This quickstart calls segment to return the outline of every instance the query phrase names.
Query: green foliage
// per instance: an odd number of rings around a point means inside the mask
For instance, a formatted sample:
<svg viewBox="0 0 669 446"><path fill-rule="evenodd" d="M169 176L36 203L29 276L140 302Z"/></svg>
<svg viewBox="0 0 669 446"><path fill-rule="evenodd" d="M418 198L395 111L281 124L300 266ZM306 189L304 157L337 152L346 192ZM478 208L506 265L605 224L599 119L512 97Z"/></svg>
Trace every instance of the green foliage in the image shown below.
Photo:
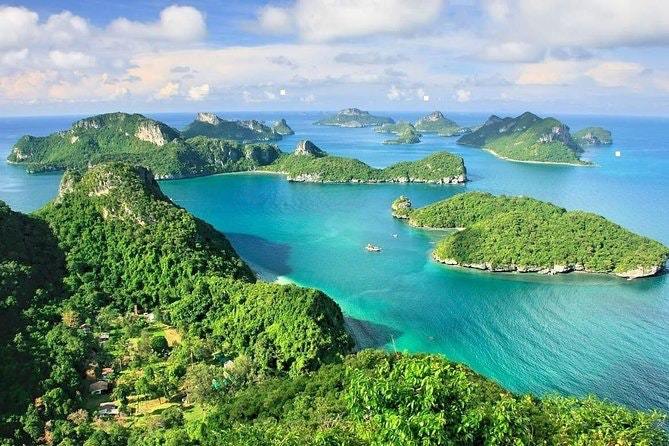
<svg viewBox="0 0 669 446"><path fill-rule="evenodd" d="M573 138L574 136L575 141L581 145L609 145L613 143L612 139L611 132L601 127L588 127L578 131L574 133Z"/></svg>
<svg viewBox="0 0 669 446"><path fill-rule="evenodd" d="M375 126L379 126L385 124L393 124L394 120L391 118L371 115L368 111L363 111L356 108L340 110L337 114L321 119L314 124L318 125L337 126L354 128Z"/></svg>
<svg viewBox="0 0 669 446"><path fill-rule="evenodd" d="M453 197L407 213L410 224L421 227L436 228L465 228L446 237L436 246L435 258L452 260L459 264L488 264L493 268L549 269L557 265L594 272L623 274L640 268L648 272L663 268L669 256L669 249L657 242L635 234L597 215L579 211L567 211L554 205L530 198L499 196L478 192L470 192Z"/></svg>
<svg viewBox="0 0 669 446"><path fill-rule="evenodd" d="M471 133L465 135L458 139L458 144L486 148L499 156L510 160L540 162L578 164L587 164L579 159L582 150L570 135L569 128L554 118L540 118L530 112L526 112L516 118L491 116L486 123Z"/></svg>
<svg viewBox="0 0 669 446"><path fill-rule="evenodd" d="M292 129L287 123L285 119L282 118L272 126L272 130L276 133L283 136L284 135L292 135L295 133Z"/></svg>
<svg viewBox="0 0 669 446"><path fill-rule="evenodd" d="M238 142L206 138L202 136L188 140L183 140L178 131L162 123L137 114L113 113L92 117L76 122L70 130L43 137L24 136L16 144L8 158L10 162L22 164L32 171L75 169L84 170L87 166L107 162L118 161L141 165L150 169L159 177L182 177L248 170L273 162L281 153L276 147L264 144L245 145Z"/></svg>
<svg viewBox="0 0 669 446"><path fill-rule="evenodd" d="M358 160L333 156L314 157L299 155L284 155L271 165L261 168L265 170L288 174L288 180L301 181L346 182L453 182L464 181L466 172L462 158L447 152L437 152L421 160L400 162L383 169L375 169Z"/></svg>
<svg viewBox="0 0 669 446"><path fill-rule="evenodd" d="M401 121L396 123L387 123L380 126L375 129L375 132L380 133L399 134L405 131L410 130L415 130L414 125L408 122Z"/></svg>
<svg viewBox="0 0 669 446"><path fill-rule="evenodd" d="M415 144L420 142L420 138L421 134L416 131L416 130L412 128L408 128L398 133L398 134L396 139L392 139L384 141L384 144Z"/></svg>
<svg viewBox="0 0 669 446"><path fill-rule="evenodd" d="M167 340L164 336L160 335L156 335L151 338L151 348L157 355L162 356L166 355L169 351L169 346Z"/></svg>
<svg viewBox="0 0 669 446"><path fill-rule="evenodd" d="M465 130L462 128L455 122L447 118L439 111L436 111L418 120L415 124L416 131L423 133L436 133L442 136L452 136L462 134Z"/></svg>
<svg viewBox="0 0 669 446"><path fill-rule="evenodd" d="M198 136L244 142L277 141L282 139L282 134L256 120L242 121L234 121L224 120L212 115L210 121L197 119L188 125L182 132L183 138L192 138ZM289 128L280 127L280 131L288 131ZM283 124L287 127L287 124L283 120Z"/></svg>

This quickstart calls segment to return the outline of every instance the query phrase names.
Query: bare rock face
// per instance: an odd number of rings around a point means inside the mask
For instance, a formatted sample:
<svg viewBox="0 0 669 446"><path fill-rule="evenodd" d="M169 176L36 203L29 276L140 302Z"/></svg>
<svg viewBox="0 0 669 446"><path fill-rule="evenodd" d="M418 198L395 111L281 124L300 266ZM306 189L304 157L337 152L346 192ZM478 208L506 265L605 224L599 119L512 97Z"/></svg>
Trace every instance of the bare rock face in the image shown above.
<svg viewBox="0 0 669 446"><path fill-rule="evenodd" d="M655 265L653 266L645 266L647 267L640 266L634 269L620 273L616 273L617 276L626 278L630 280L638 278L651 276L655 275L663 269L659 266Z"/></svg>
<svg viewBox="0 0 669 446"><path fill-rule="evenodd" d="M196 115L196 121L201 121L199 122L207 123L213 125L217 125L221 122L220 118L213 113L205 112L201 112Z"/></svg>
<svg viewBox="0 0 669 446"><path fill-rule="evenodd" d="M162 146L169 142L159 125L154 122L150 121L146 121L139 124L139 125L134 136L139 139L145 141L150 142L158 146Z"/></svg>
<svg viewBox="0 0 669 446"><path fill-rule="evenodd" d="M303 156L322 157L327 155L327 153L319 148L315 144L308 140L300 140L297 144L295 149L293 155Z"/></svg>
<svg viewBox="0 0 669 446"><path fill-rule="evenodd" d="M557 126L554 126L549 133L542 135L537 142L544 143L556 142L558 141L567 144L571 144L571 136L569 132L569 128L565 125L561 125Z"/></svg>

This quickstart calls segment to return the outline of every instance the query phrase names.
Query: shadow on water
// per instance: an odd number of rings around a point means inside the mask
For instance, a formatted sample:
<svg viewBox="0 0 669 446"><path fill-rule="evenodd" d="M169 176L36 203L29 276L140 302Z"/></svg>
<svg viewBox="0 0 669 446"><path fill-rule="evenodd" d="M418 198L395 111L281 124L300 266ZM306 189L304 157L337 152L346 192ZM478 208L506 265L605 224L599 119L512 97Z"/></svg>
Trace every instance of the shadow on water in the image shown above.
<svg viewBox="0 0 669 446"><path fill-rule="evenodd" d="M262 276L266 280L273 280L280 276L291 274L292 270L288 262L291 250L291 248L288 244L277 243L255 235L240 233L226 233L226 236L230 241L235 249L244 260L250 264L252 268Z"/></svg>
<svg viewBox="0 0 669 446"><path fill-rule="evenodd" d="M367 348L383 348L390 344L401 335L400 331L384 325L350 317L345 317L345 323L347 328L354 338L356 343L356 350L361 350Z"/></svg>

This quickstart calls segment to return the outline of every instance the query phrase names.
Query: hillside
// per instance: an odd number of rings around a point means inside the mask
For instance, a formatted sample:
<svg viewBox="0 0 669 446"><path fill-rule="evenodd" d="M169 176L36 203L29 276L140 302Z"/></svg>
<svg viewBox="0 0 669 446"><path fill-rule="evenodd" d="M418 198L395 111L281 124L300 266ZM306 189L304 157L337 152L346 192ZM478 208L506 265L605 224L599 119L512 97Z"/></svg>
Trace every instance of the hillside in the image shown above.
<svg viewBox="0 0 669 446"><path fill-rule="evenodd" d="M142 165L152 170L157 177L163 179L196 176L252 169L275 160L281 153L276 147L264 144L249 144L199 137L184 140L176 130L162 123L137 114L112 113L84 119L74 123L71 129L44 137L23 136L15 145L8 157L8 161L25 166L28 171L37 172L53 170L82 169L98 163L119 161Z"/></svg>
<svg viewBox="0 0 669 446"><path fill-rule="evenodd" d="M112 162L94 167L83 174L66 172L57 198L32 217L16 213L0 204L0 283L3 323L20 313L21 322L0 326L0 396L0 433L3 445L39 444L100 446L151 445L196 446L270 444L310 445L337 444L363 445L390 444L400 435L406 444L596 444L634 444L665 445L669 439L660 426L660 413L638 412L591 398L585 399L551 396L542 399L511 393L467 368L438 356L391 354L372 350L350 355L351 340L343 328L343 318L338 306L320 291L258 281L221 233L168 201L147 169ZM89 395L90 373L97 380L101 373L114 390L99 396ZM100 403L119 409L121 418L102 414ZM328 158L304 143L305 158Z"/></svg>
<svg viewBox="0 0 669 446"><path fill-rule="evenodd" d="M460 229L439 242L433 254L436 260L445 263L493 271L539 272L549 274L577 271L612 274L630 279L654 275L663 270L669 257L669 249L658 242L635 234L595 214L579 211L567 211L552 204L530 198L499 196L478 192L469 192L417 209L412 209L410 201L404 196L392 203L394 217L406 219L412 226L445 229Z"/></svg>
<svg viewBox="0 0 669 446"><path fill-rule="evenodd" d="M419 119L414 125L416 130L421 133L435 133L441 136L457 136L471 131L467 128L460 127L456 122L446 118L440 111L435 111Z"/></svg>
<svg viewBox="0 0 669 446"><path fill-rule="evenodd" d="M421 134L417 132L414 128L406 128L406 129L398 133L396 139L391 139L384 141L384 144L388 144L392 145L399 144L416 144L420 142L420 138Z"/></svg>
<svg viewBox="0 0 669 446"><path fill-rule="evenodd" d="M355 128L375 126L380 126L384 124L390 124L394 123L393 118L371 115L368 111L364 111L356 108L348 108L340 111L334 115L322 119L314 123L316 125L336 126L343 127Z"/></svg>
<svg viewBox="0 0 669 446"><path fill-rule="evenodd" d="M582 146L587 146L592 145L596 146L603 145L611 145L613 142L611 132L601 127L588 127L578 131L573 135L575 140Z"/></svg>
<svg viewBox="0 0 669 446"><path fill-rule="evenodd" d="M288 131L287 125L283 120L284 126L277 127L282 133L275 132L274 129L256 120L224 120L212 113L198 113L194 121L187 126L180 134L186 139L198 136L203 136L211 138L217 138L247 143L256 142L269 142L281 140L283 134Z"/></svg>
<svg viewBox="0 0 669 446"><path fill-rule="evenodd" d="M271 171L286 174L289 181L304 182L325 182L358 183L411 182L445 184L452 183L462 183L466 181L466 170L462 158L447 152L441 152L433 154L421 160L410 162L400 162L383 169L373 168L359 160L328 155L310 142L310 140L299 144L294 153L284 155L271 165L262 167L262 170ZM310 152L304 151L303 146L307 143L312 148Z"/></svg>
<svg viewBox="0 0 669 446"><path fill-rule="evenodd" d="M491 116L483 125L474 131L464 135L457 140L457 144L483 148L502 158L517 161L581 165L588 164L580 159L581 149L569 132L570 128L553 118L541 118L529 112L526 112L516 118Z"/></svg>

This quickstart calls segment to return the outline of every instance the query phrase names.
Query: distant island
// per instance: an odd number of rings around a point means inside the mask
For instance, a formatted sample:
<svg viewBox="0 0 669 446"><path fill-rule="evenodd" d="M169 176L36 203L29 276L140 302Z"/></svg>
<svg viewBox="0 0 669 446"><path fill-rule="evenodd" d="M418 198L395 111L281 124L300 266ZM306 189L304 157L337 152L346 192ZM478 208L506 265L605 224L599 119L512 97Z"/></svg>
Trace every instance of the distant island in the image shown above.
<svg viewBox="0 0 669 446"><path fill-rule="evenodd" d="M468 192L413 210L410 200L403 196L394 201L391 207L394 217L404 219L412 226L439 229L458 229L438 243L433 253L434 259L442 263L497 272L533 272L545 274L567 273L573 271L610 274L630 279L654 275L663 270L669 257L669 248L656 241L635 234L598 215L580 211L568 211L549 203L526 197L495 196L489 193Z"/></svg>
<svg viewBox="0 0 669 446"><path fill-rule="evenodd" d="M275 133L283 136L292 135L295 133L291 127L287 124L286 120L282 118L278 121L272 126L272 129Z"/></svg>
<svg viewBox="0 0 669 446"><path fill-rule="evenodd" d="M515 118L508 117L503 118L493 115L480 127L474 131L464 135L457 140L458 144L482 148L503 159L526 162L577 165L586 165L591 164L580 159L583 150L570 134L569 127L554 118L541 118L531 112L526 112Z"/></svg>
<svg viewBox="0 0 669 446"><path fill-rule="evenodd" d="M163 123L138 114L128 114L119 112L94 116L75 122L70 130L58 132L45 137L24 136L15 144L8 157L9 162L25 166L29 172L39 172L70 169L84 169L90 165L111 161L122 161L141 165L150 169L160 179L170 179L254 169L259 166L273 162L281 153L275 146L267 144L249 144L200 136L185 139L186 135ZM198 114L199 119L205 119L206 114Z"/></svg>
<svg viewBox="0 0 669 446"><path fill-rule="evenodd" d="M398 134L403 132L407 130L415 130L414 125L408 122L402 121L394 123L387 123L375 128L375 132L379 133L394 134Z"/></svg>
<svg viewBox="0 0 669 446"><path fill-rule="evenodd" d="M333 126L352 128L357 128L379 126L386 124L391 124L395 121L391 118L371 115L368 111L364 111L356 108L349 108L340 111L334 115L327 117L316 122L314 124L318 125Z"/></svg>
<svg viewBox="0 0 669 446"><path fill-rule="evenodd" d="M276 126L282 133L277 132L272 128L256 120L224 120L212 113L198 113L194 121L187 126L181 133L182 137L186 139L198 136L203 136L214 138L233 140L241 142L269 142L281 140L283 134L293 134L288 132L292 132L284 120L280 121Z"/></svg>
<svg viewBox="0 0 669 446"><path fill-rule="evenodd" d="M573 137L581 146L588 146L611 145L613 142L611 132L601 127L588 127L574 133Z"/></svg>
<svg viewBox="0 0 669 446"><path fill-rule="evenodd" d="M370 183L396 182L403 183L410 182L443 184L462 183L466 181L466 170L462 158L447 152L441 152L433 154L421 160L410 162L400 162L382 169L373 168L359 160L329 155L310 141L300 141L292 154L285 154L270 165L258 168L260 170L281 173L287 175L288 180L297 182Z"/></svg>
<svg viewBox="0 0 669 446"><path fill-rule="evenodd" d="M457 123L447 118L439 111L435 111L419 119L414 126L417 131L423 133L435 133L441 136L458 136L470 132L471 129L459 126Z"/></svg>
<svg viewBox="0 0 669 446"><path fill-rule="evenodd" d="M401 144L415 144L420 142L421 134L412 126L402 131L397 134L397 138L384 141L384 144L390 145Z"/></svg>

